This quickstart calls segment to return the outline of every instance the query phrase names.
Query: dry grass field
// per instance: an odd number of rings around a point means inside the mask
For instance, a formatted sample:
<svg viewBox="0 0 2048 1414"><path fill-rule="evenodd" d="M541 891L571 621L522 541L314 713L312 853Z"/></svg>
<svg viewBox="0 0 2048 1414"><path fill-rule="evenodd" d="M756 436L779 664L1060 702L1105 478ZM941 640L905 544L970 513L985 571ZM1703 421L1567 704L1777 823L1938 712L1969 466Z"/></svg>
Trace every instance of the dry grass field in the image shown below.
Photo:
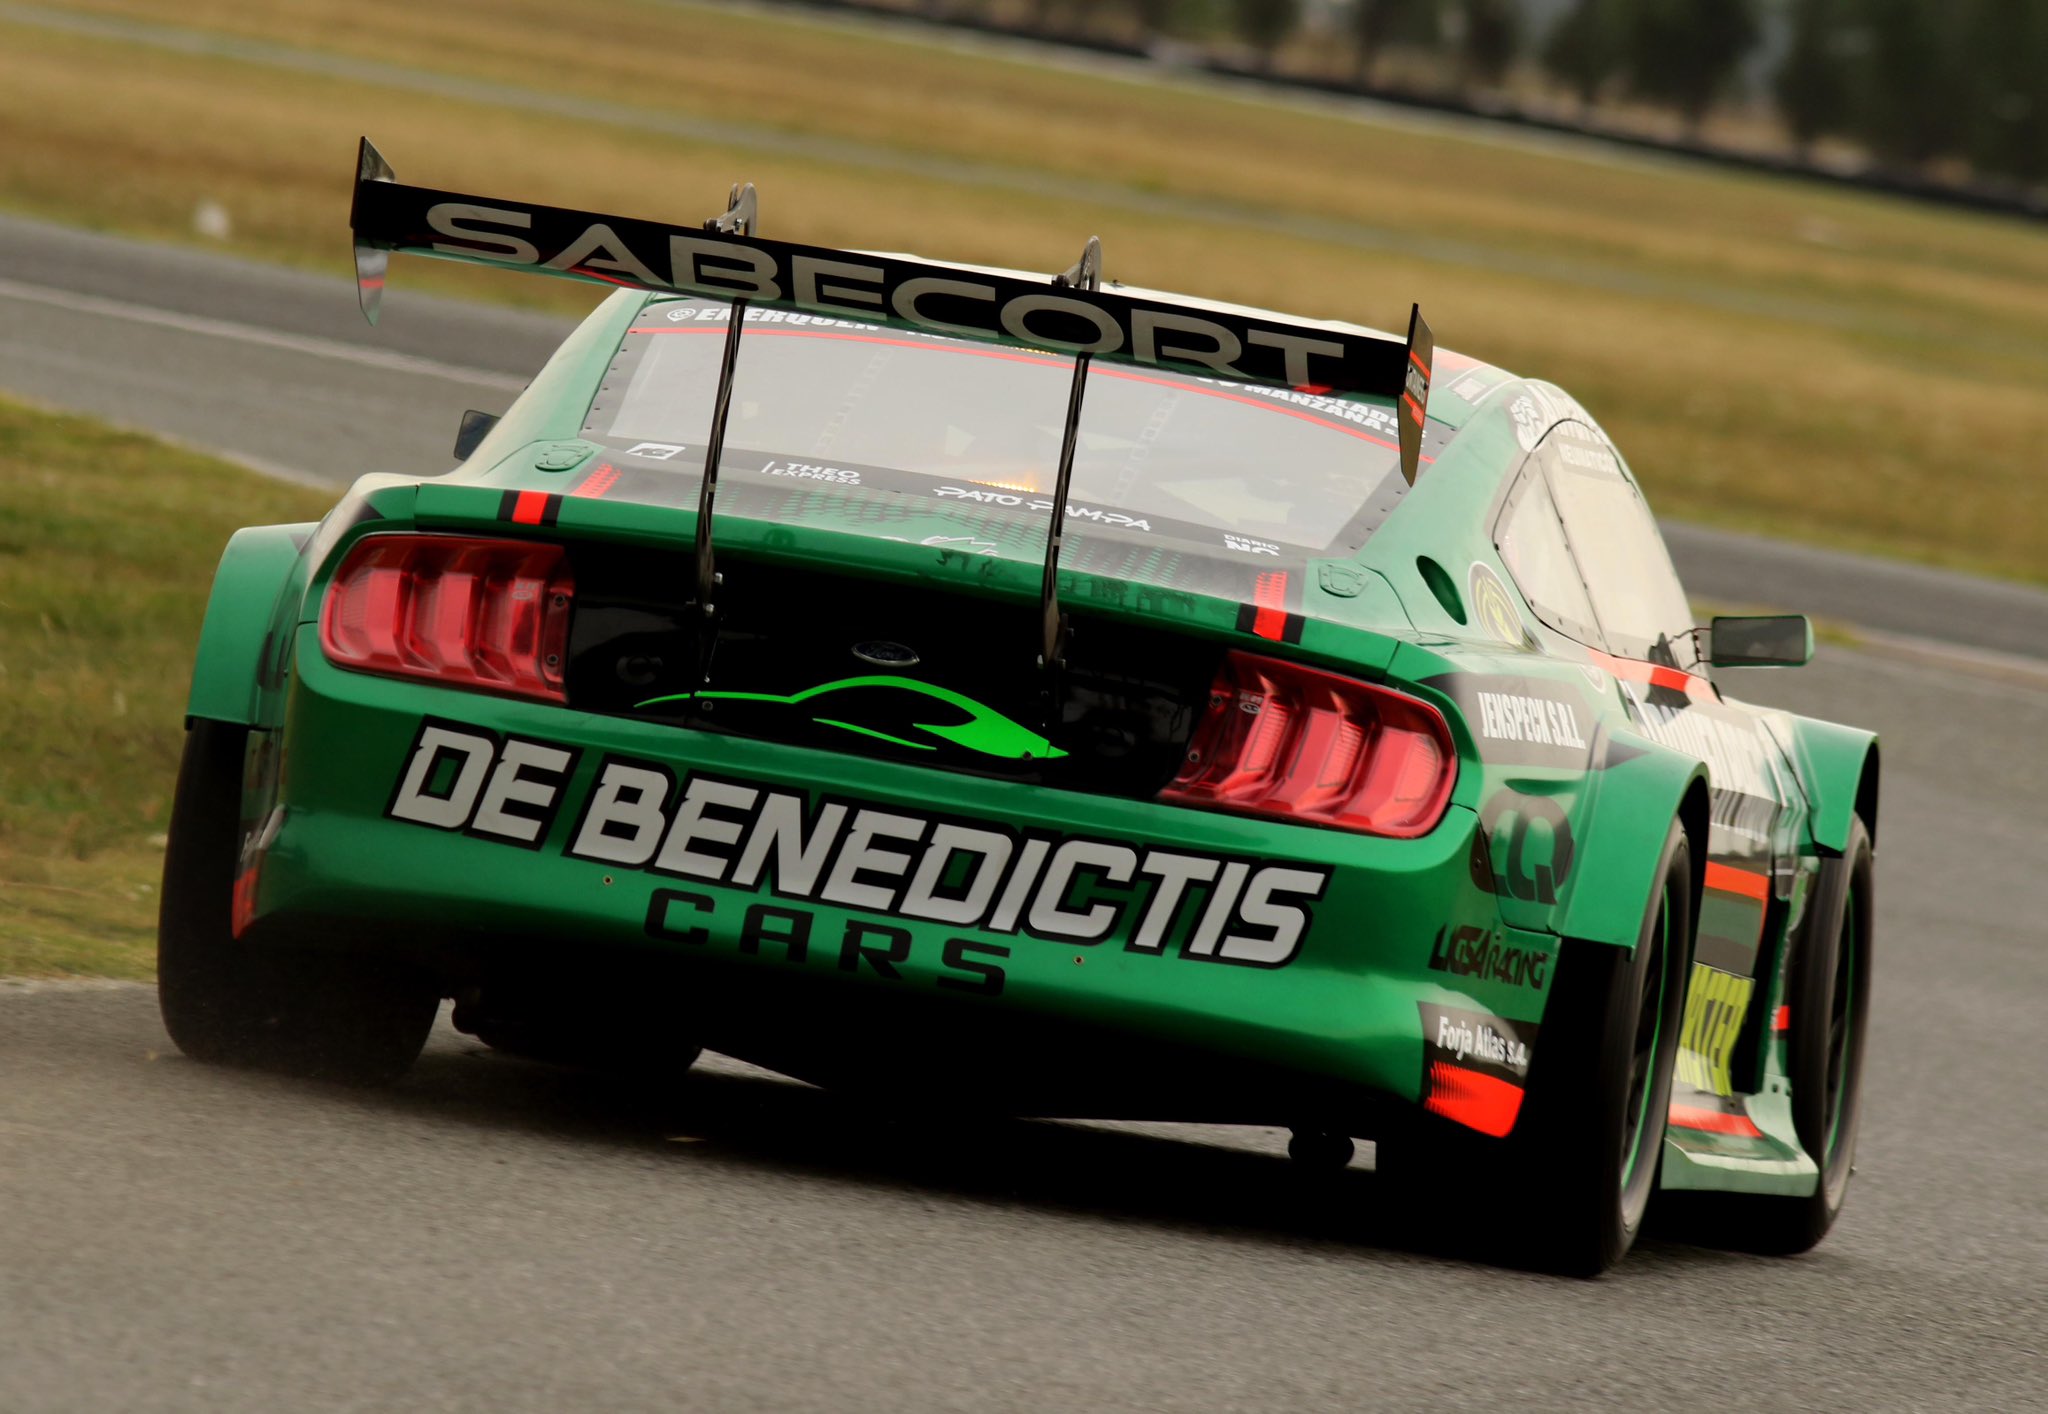
<svg viewBox="0 0 2048 1414"><path fill-rule="evenodd" d="M0 128L36 137L0 149L0 203L97 226L189 241L195 202L217 200L233 217L232 248L296 263L340 269L348 162L356 134L371 132L408 180L662 217L701 219L735 176L760 182L773 234L1061 269L1087 233L1101 233L1115 277L1390 326L1419 298L1445 344L1569 386L1614 432L1668 514L2048 581L2048 482L2037 473L2048 410L2048 230L2016 220L1957 214L1786 181L1417 130L1016 63L709 6L618 0L565 9L533 0L176 0L86 0L56 17L70 32L0 19ZM587 304L574 289L412 263L397 282L535 303Z"/></svg>

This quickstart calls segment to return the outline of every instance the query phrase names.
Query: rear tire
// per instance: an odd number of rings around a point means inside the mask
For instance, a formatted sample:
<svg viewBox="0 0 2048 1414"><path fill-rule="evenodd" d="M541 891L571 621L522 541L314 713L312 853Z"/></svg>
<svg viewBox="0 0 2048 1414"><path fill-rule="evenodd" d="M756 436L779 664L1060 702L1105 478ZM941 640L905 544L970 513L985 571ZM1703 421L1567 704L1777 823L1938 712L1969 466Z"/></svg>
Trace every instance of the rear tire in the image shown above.
<svg viewBox="0 0 2048 1414"><path fill-rule="evenodd" d="M439 989L431 976L393 961L350 954L249 946L233 936L231 910L241 838L241 787L247 728L201 719L188 728L169 828L161 899L158 954L159 1001L164 1024L181 1051L199 1061L273 1069L309 1077L368 1085L395 1080L417 1059L438 1009Z"/></svg>
<svg viewBox="0 0 2048 1414"><path fill-rule="evenodd" d="M1392 1135L1380 1142L1376 1166L1396 1200L1455 1216L1456 1228L1444 1235L1480 1254L1515 1265L1564 1275L1595 1277L1622 1259L1640 1233L1657 1182L1694 932L1692 845L1676 820L1667 833L1635 948L1567 939L1562 944L1517 1123L1505 1139L1435 1121L1411 1136ZM1517 1186L1510 1202L1499 1185L1504 1174Z"/></svg>
<svg viewBox="0 0 2048 1414"><path fill-rule="evenodd" d="M1684 981L1692 955L1694 916L1690 841L1676 820L1669 829L1635 949L1570 940L1563 944L1519 1122L1507 1141L1516 1168L1534 1182L1530 1202L1516 1204L1525 1226L1509 1239L1509 1250L1527 1266L1567 1275L1596 1276L1620 1261L1640 1233L1658 1178L1683 1006Z"/></svg>
<svg viewBox="0 0 2048 1414"><path fill-rule="evenodd" d="M1676 1195L1663 1228L1681 1240L1770 1255L1792 1255L1810 1250L1826 1236L1841 1211L1853 1168L1860 1116L1860 1084L1868 1027L1872 949L1873 855L1866 823L1856 817L1843 855L1824 861L1811 905L1812 922L1790 962L1787 993L1790 1019L1788 1064L1794 1123L1801 1145L1822 1169L1814 1193L1804 1196L1696 1192Z"/></svg>

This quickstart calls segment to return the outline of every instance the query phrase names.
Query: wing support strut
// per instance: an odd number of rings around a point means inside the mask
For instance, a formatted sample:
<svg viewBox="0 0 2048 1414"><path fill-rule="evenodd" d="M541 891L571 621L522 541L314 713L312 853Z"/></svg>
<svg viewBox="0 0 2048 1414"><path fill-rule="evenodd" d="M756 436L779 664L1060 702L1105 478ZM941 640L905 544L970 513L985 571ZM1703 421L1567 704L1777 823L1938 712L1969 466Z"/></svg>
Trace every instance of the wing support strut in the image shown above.
<svg viewBox="0 0 2048 1414"><path fill-rule="evenodd" d="M1069 628L1058 602L1057 573L1081 417L1091 356L1086 350L1076 352L1059 462L1054 487L1041 591L1041 635L1039 667L1053 673L1061 667ZM1100 290L1101 242L1091 235L1077 264L1053 279L1053 285L1095 293Z"/></svg>
<svg viewBox="0 0 2048 1414"><path fill-rule="evenodd" d="M718 472L728 418L737 357L747 310L746 299L732 299L705 455L696 519L694 551L697 607L705 621L716 616L716 591L721 579L715 568L712 526ZM752 183L732 186L727 212L704 223L704 230L735 236L753 235L757 222L757 195Z"/></svg>

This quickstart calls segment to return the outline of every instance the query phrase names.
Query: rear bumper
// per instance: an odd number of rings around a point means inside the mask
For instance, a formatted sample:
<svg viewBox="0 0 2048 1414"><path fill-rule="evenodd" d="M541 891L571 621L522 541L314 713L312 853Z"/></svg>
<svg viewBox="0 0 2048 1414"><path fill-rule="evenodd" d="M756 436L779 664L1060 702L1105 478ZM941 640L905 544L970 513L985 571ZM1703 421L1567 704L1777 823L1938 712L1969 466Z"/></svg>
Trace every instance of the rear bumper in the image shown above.
<svg viewBox="0 0 2048 1414"><path fill-rule="evenodd" d="M263 848L245 857L251 941L276 945L308 935L413 951L455 974L521 959L543 972L642 978L659 974L712 1046L805 1074L846 1066L887 1084L969 1089L1023 1110L1262 1118L1357 1108L1351 1132L1366 1133L1366 1109L1423 1098L1443 1016L1484 1019L1533 1039L1549 970L1469 966L1473 937L1538 957L1546 940L1502 932L1496 905L1470 868L1475 817L1458 807L1426 838L1395 841L1018 785L355 674L334 668L303 629L274 782L251 806Z"/></svg>

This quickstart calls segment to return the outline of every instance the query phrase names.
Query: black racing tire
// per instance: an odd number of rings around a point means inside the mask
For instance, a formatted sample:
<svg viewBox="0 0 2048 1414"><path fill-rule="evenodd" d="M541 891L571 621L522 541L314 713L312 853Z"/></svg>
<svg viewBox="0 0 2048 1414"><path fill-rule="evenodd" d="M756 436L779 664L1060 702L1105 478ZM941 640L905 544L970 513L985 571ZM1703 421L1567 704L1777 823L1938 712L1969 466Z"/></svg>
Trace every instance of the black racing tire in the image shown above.
<svg viewBox="0 0 2048 1414"><path fill-rule="evenodd" d="M1667 832L1636 946L1632 950L1572 939L1563 942L1519 1121L1507 1141L1517 1172L1528 1175L1536 1192L1517 1206L1525 1221L1507 1242L1510 1255L1522 1265L1565 1275L1596 1277L1622 1259L1640 1233L1657 1185L1695 927L1694 884L1690 840L1676 820Z"/></svg>
<svg viewBox="0 0 2048 1414"><path fill-rule="evenodd" d="M183 1053L200 1061L265 1068L313 1078L360 1084L386 1083L400 1077L416 1059L432 1026L441 994L432 976L388 959L337 952L249 946L232 935L232 898L241 839L241 787L247 728L196 718L188 729L169 825L160 908L157 969L160 1008L167 1031Z"/></svg>
<svg viewBox="0 0 2048 1414"><path fill-rule="evenodd" d="M1520 1113L1506 1139L1436 1124L1415 1134L1389 1136L1378 1145L1377 1166L1395 1201L1455 1216L1443 1235L1460 1248L1510 1265L1568 1276L1596 1277L1621 1260L1641 1233L1657 1183L1696 924L1691 842L1676 820L1666 834L1635 948L1568 939L1562 942ZM1503 1201L1502 1174L1521 1187L1511 1202Z"/></svg>
<svg viewBox="0 0 2048 1414"><path fill-rule="evenodd" d="M1794 1126L1802 1146L1822 1170L1814 1192L1805 1196L1695 1192L1676 1196L1659 1229L1681 1240L1767 1255L1793 1255L1810 1250L1827 1235L1841 1212L1854 1163L1861 1111L1861 1082L1869 1025L1873 930L1873 851L1866 822L1855 817L1844 853L1824 860L1810 906L1810 922L1790 960L1786 1003L1789 1008L1788 1065Z"/></svg>

